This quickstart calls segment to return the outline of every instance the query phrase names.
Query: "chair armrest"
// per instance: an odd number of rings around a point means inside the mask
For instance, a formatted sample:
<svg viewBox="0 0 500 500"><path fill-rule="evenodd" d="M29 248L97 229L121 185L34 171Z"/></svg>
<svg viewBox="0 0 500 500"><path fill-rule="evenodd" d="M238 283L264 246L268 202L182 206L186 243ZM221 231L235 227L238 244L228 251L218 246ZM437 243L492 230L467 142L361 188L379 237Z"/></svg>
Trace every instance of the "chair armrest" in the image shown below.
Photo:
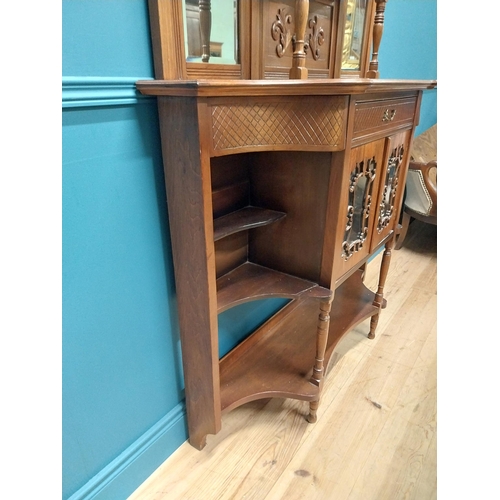
<svg viewBox="0 0 500 500"><path fill-rule="evenodd" d="M415 196L415 191L418 190L425 192L425 197L430 201L428 210L421 214L426 216L437 217L437 161L434 160L426 163L410 161L409 170L418 175L419 182L415 182L414 177L412 180L412 188L407 192L411 196ZM408 199L406 203L412 209L412 200Z"/></svg>

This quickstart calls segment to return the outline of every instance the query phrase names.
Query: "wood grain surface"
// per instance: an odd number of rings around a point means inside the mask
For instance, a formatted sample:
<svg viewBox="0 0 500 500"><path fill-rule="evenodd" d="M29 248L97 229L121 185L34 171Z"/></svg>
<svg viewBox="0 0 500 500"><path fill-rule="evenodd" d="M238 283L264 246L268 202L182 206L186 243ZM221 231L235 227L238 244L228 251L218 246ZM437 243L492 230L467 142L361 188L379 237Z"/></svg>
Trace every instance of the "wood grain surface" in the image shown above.
<svg viewBox="0 0 500 500"><path fill-rule="evenodd" d="M367 340L368 321L363 322L344 338L335 349L325 381L316 424L308 424L304 417L308 411L308 404L300 401L277 399L250 402L222 416L222 431L215 436L209 436L207 446L199 452L186 442L172 455L130 496L129 500L190 499L194 500L253 499L258 500L307 499L330 500L431 500L437 498L436 411L436 324L437 282L436 227L416 221L402 250L394 251L385 291L388 304L380 318L376 339ZM376 291L381 253L367 267L365 283L371 290Z"/></svg>

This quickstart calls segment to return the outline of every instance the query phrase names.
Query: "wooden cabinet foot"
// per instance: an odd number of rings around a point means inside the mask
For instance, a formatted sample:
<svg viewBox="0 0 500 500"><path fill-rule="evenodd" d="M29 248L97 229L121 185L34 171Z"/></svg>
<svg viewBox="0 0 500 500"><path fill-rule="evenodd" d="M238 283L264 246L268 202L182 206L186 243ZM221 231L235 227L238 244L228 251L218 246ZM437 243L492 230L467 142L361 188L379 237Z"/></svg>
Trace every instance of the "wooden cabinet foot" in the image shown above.
<svg viewBox="0 0 500 500"><path fill-rule="evenodd" d="M205 434L204 436L198 437L190 437L189 439L189 443L195 448L199 450L201 450L206 446L207 442L207 437Z"/></svg>
<svg viewBox="0 0 500 500"><path fill-rule="evenodd" d="M306 420L310 423L315 423L317 420L317 411L319 404L319 400L315 401L311 401L309 406L309 410L310 408L309 414L306 418Z"/></svg>

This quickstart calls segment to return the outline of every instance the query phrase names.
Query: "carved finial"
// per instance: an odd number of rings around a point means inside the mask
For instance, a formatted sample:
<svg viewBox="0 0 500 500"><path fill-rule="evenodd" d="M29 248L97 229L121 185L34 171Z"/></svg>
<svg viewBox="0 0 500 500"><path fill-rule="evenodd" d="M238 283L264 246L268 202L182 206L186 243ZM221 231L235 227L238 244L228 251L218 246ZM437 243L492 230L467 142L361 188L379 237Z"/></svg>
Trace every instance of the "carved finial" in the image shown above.
<svg viewBox="0 0 500 500"><path fill-rule="evenodd" d="M305 34L307 22L309 14L309 0L296 0L295 5L295 33L293 41L293 53L292 66L290 70L289 77L291 79L307 79L308 75L308 71L305 65L306 54L304 50L305 40Z"/></svg>
<svg viewBox="0 0 500 500"><path fill-rule="evenodd" d="M373 31L373 45L372 58L369 65L369 70L366 74L367 78L379 78L378 63L378 53L383 31L384 17L385 8L387 0L375 0L376 4L376 12L374 20Z"/></svg>

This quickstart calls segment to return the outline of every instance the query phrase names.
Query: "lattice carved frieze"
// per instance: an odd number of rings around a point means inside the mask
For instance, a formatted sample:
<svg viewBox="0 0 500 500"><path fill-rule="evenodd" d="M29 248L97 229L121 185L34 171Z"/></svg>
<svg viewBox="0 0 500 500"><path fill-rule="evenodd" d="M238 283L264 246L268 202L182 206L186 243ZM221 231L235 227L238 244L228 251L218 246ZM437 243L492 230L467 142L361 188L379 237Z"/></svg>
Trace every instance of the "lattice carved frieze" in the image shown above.
<svg viewBox="0 0 500 500"><path fill-rule="evenodd" d="M345 130L346 100L344 96L334 96L327 98L305 97L278 102L261 102L215 105L211 106L212 132L212 145L214 151L233 149L244 147L291 146L301 147L306 146L325 146L332 150L337 150L343 147L345 139Z"/></svg>
<svg viewBox="0 0 500 500"><path fill-rule="evenodd" d="M368 236L370 212L372 203L373 182L376 175L376 161L374 156L357 163L350 176L349 195L346 217L346 225L343 244L342 245L342 259L347 260L355 253L362 249Z"/></svg>
<svg viewBox="0 0 500 500"><path fill-rule="evenodd" d="M400 173L405 151L404 145L399 145L393 149L389 158L385 174L384 188L379 206L379 211L377 227L377 232L380 233L388 226L394 214L395 200L398 188Z"/></svg>

